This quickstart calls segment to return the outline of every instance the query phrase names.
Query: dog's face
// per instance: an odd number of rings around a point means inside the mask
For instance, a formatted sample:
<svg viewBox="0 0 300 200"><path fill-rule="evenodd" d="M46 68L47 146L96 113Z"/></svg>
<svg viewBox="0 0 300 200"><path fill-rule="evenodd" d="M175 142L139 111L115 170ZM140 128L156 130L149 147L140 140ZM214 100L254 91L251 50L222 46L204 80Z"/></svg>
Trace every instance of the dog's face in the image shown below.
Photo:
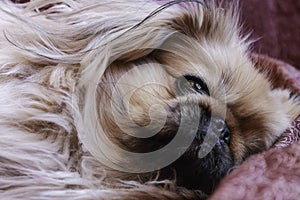
<svg viewBox="0 0 300 200"><path fill-rule="evenodd" d="M269 82L256 70L247 53L247 44L239 37L237 24L232 13L215 8L211 9L200 5L192 5L185 7L173 17L165 21L165 24L155 24L157 29L166 29L169 36L158 42L157 47L150 49L134 49L127 52L112 62L106 70L97 87L97 102L101 110L98 114L98 118L105 134L114 143L124 150L136 153L144 153L153 152L162 149L172 141L178 132L183 133L182 140L182 145L178 145L172 150L181 155L168 166L160 166L160 178L176 178L177 184L194 189L201 189L209 194L222 177L234 166L250 155L268 148L286 125L286 121L279 104L273 97ZM143 29L144 23L127 34L135 34ZM185 141L191 141L188 145Z"/></svg>

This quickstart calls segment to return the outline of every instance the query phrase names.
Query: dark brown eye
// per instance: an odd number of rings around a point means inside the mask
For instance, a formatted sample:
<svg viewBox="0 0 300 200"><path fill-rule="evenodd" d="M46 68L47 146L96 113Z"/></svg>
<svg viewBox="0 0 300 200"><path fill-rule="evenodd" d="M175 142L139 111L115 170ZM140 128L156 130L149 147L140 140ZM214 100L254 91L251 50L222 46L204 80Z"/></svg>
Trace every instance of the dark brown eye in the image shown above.
<svg viewBox="0 0 300 200"><path fill-rule="evenodd" d="M201 79L198 77L190 75L185 75L187 76L180 77L177 82L177 88L180 94L184 94L192 92L201 93L199 94L209 95L209 91L207 86L205 82Z"/></svg>

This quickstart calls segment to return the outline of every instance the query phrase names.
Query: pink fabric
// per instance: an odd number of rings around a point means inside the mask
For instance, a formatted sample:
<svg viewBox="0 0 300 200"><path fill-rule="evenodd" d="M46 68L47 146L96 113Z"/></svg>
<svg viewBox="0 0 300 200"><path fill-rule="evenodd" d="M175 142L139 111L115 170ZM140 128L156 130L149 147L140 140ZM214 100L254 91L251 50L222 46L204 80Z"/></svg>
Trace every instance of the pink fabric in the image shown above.
<svg viewBox="0 0 300 200"><path fill-rule="evenodd" d="M300 147L299 143L295 143L284 148L275 148L263 153L251 157L222 181L218 188L210 198L212 200L226 199L237 200L248 200L263 199L261 200L278 199L284 200L293 199L299 199L300 195Z"/></svg>
<svg viewBox="0 0 300 200"><path fill-rule="evenodd" d="M292 126L286 131L283 134L279 139L274 145L274 147L285 147L291 144L299 141L300 135L300 115L292 124Z"/></svg>

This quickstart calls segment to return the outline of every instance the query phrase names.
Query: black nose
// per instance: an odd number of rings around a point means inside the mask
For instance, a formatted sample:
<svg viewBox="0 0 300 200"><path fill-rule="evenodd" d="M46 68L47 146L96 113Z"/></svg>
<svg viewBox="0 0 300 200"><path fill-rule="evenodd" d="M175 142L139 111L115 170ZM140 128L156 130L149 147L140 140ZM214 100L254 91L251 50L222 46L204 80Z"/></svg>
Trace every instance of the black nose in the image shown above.
<svg viewBox="0 0 300 200"><path fill-rule="evenodd" d="M211 123L212 129L213 127L214 132L219 134L219 139L227 144L229 144L230 140L230 132L225 121L222 119L218 117L212 117Z"/></svg>

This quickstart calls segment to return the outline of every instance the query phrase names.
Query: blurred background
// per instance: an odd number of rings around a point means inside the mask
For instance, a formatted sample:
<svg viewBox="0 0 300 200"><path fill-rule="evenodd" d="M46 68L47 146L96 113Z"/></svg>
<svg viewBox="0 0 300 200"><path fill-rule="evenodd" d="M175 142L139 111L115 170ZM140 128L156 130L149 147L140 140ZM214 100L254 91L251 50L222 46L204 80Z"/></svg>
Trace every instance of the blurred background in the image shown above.
<svg viewBox="0 0 300 200"><path fill-rule="evenodd" d="M241 12L241 16L245 31L247 32L252 31L252 38L258 39L253 46L255 51L284 61L300 69L300 0L240 0Z"/></svg>

